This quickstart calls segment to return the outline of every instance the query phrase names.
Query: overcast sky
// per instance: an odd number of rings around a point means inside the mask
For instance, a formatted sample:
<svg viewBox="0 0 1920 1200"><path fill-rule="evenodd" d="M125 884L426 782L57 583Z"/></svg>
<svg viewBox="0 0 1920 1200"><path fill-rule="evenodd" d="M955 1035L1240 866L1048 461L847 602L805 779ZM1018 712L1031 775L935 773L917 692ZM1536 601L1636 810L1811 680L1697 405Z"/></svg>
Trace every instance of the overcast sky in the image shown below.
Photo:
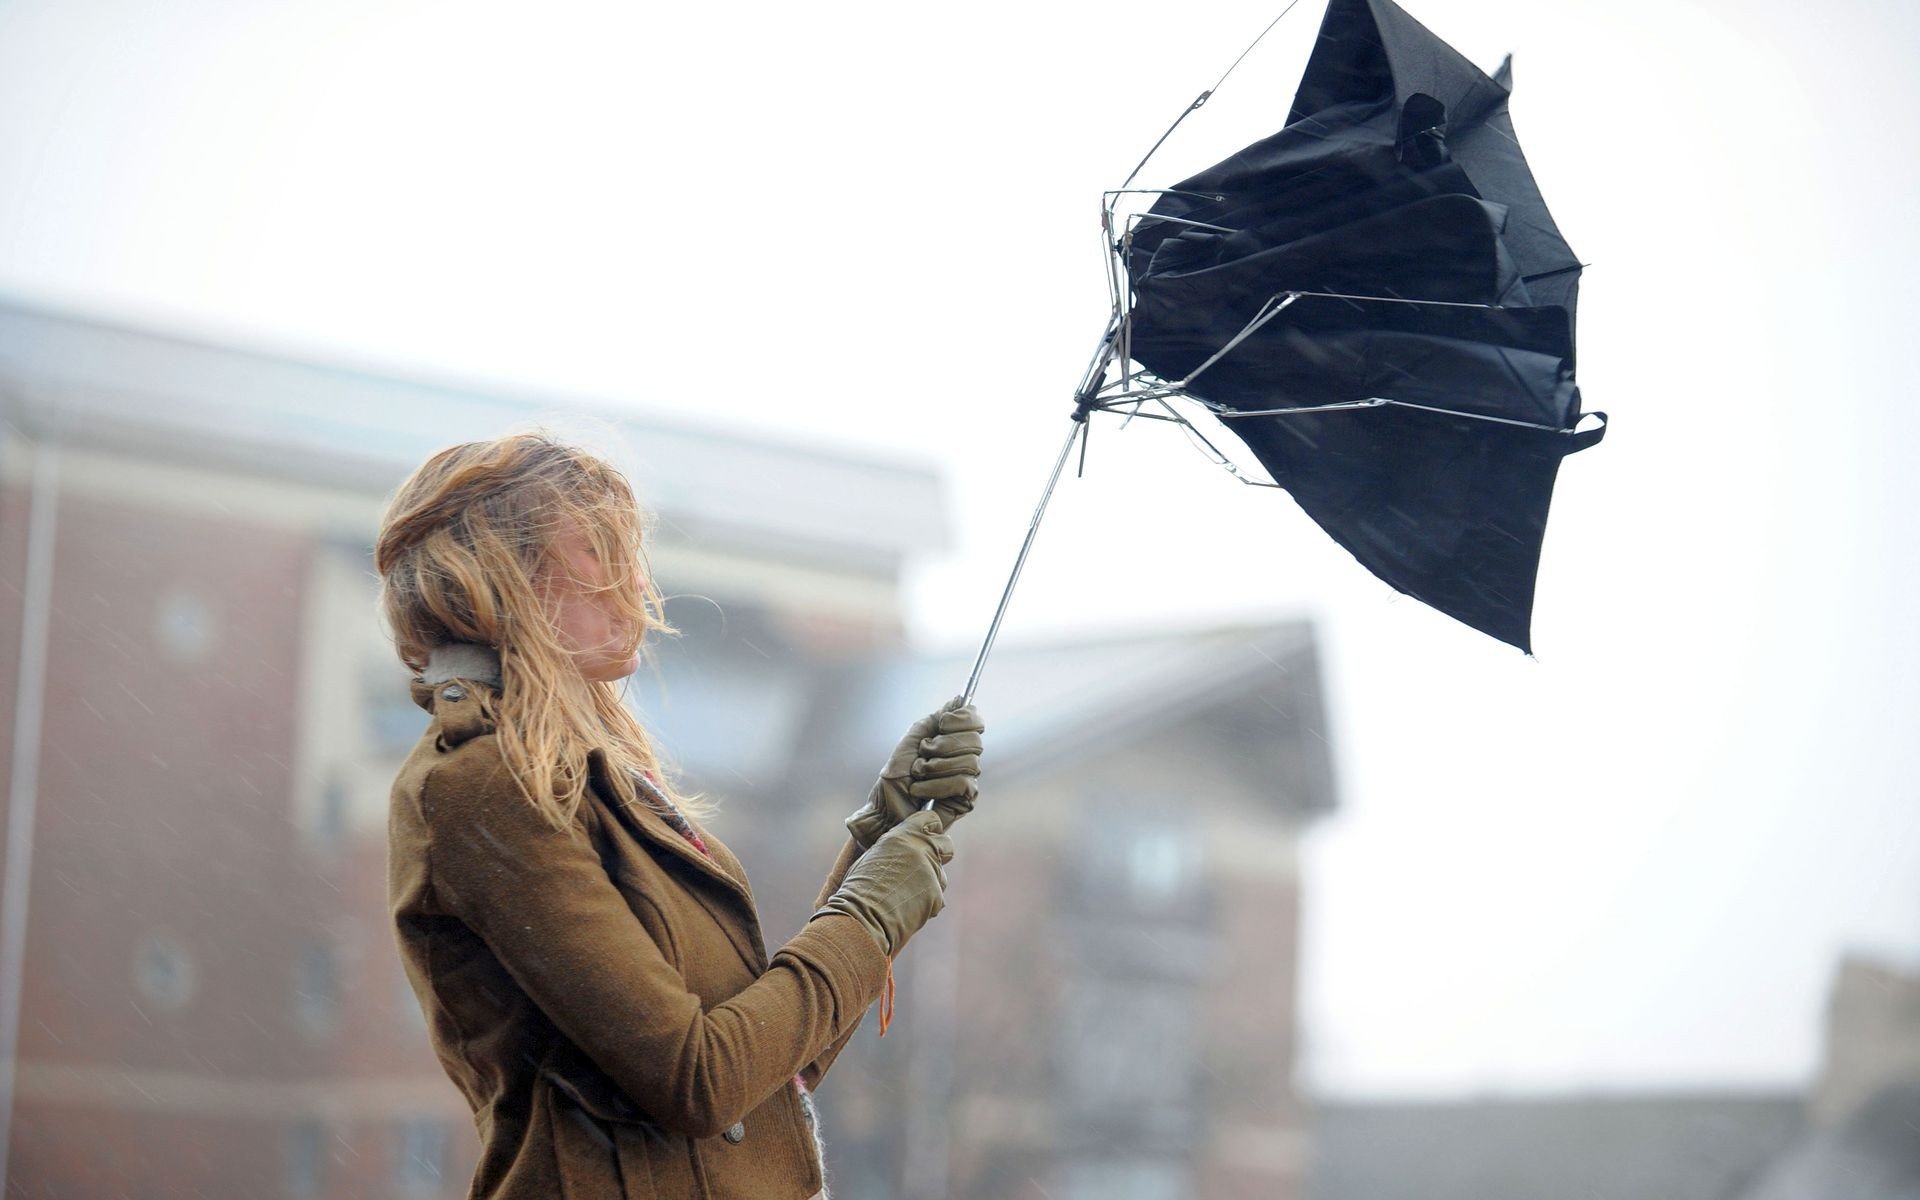
<svg viewBox="0 0 1920 1200"><path fill-rule="evenodd" d="M1001 637L1016 640L1311 614L1323 633L1341 811L1309 838L1303 1079L1329 1092L1374 1094L1802 1082L1816 1066L1823 989L1847 947L1920 965L1920 641L1909 603L1920 569L1913 336L1920 162L1920 6L1859 0L1413 0L1412 13L1485 68L1515 52L1514 122L1561 230L1586 262L1579 335L1583 395L1614 419L1605 443L1564 465L1546 538L1530 660L1378 583L1277 492L1234 483L1160 423L1096 427L1085 478L1063 481ZM1067 422L1071 390L1106 316L1098 200L1279 9L1279 2L660 5L302 0L15 0L0 9L0 291L24 301L384 370L578 393L681 419L932 464L949 478L957 546L914 565L911 628L928 648L977 645ZM1140 183L1164 186L1278 127L1325 5L1305 0L1162 151Z"/></svg>

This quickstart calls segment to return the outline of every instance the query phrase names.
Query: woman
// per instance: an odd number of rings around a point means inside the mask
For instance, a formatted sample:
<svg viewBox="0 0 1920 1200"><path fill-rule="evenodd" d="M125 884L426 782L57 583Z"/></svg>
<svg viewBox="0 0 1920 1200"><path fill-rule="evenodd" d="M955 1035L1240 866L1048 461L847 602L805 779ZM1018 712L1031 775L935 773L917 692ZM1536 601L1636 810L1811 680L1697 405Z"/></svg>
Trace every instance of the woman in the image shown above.
<svg viewBox="0 0 1920 1200"><path fill-rule="evenodd" d="M393 784L389 823L389 899L402 958L441 1063L472 1109L482 1146L470 1197L807 1199L827 1195L811 1092L851 1037L868 1005L890 991L892 959L941 906L953 847L944 830L975 803L983 726L973 708L954 701L910 728L873 787L803 929L769 956L741 864L698 819L707 807L677 792L613 683L635 670L646 633L666 627L642 557L643 519L629 484L609 463L539 432L453 446L422 464L392 497L375 546L383 614L413 678L411 695L433 718Z"/></svg>

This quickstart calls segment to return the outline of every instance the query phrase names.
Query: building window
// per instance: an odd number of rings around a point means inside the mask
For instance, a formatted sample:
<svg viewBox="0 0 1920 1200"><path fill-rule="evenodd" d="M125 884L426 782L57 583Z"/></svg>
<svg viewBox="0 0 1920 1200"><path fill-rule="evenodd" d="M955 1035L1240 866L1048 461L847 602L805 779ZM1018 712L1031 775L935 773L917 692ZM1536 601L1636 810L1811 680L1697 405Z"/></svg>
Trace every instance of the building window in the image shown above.
<svg viewBox="0 0 1920 1200"><path fill-rule="evenodd" d="M1141 1148L1182 1148L1198 1136L1200 1119L1198 1023L1200 995L1187 984L1158 982L1139 978L1115 979L1083 978L1074 985L1070 1020L1057 1030L1067 1125L1102 1141L1123 1141Z"/></svg>
<svg viewBox="0 0 1920 1200"><path fill-rule="evenodd" d="M338 955L329 941L308 940L300 946L295 959L294 1005L296 1020L304 1031L313 1036L324 1034L332 1029L337 1013L340 992Z"/></svg>
<svg viewBox="0 0 1920 1200"><path fill-rule="evenodd" d="M435 1119L413 1118L402 1122L398 1130L394 1174L394 1185L402 1195L410 1197L430 1197L438 1194L442 1188L447 1138L445 1125Z"/></svg>
<svg viewBox="0 0 1920 1200"><path fill-rule="evenodd" d="M331 851L340 847L348 831L350 796L349 787L339 770L330 773L320 793L320 802L315 824L315 841L321 849Z"/></svg>
<svg viewBox="0 0 1920 1200"><path fill-rule="evenodd" d="M1140 908L1150 909L1163 908L1190 892L1198 882L1199 844L1192 830L1181 824L1162 824L1135 827L1124 842L1125 873L1133 899Z"/></svg>
<svg viewBox="0 0 1920 1200"><path fill-rule="evenodd" d="M176 586L166 590L157 598L155 616L155 638L157 647L167 661L178 666L204 661L212 647L216 624L207 602L192 591Z"/></svg>
<svg viewBox="0 0 1920 1200"><path fill-rule="evenodd" d="M388 660L382 660L377 667L370 666L361 673L359 681L361 708L370 738L370 749L377 754L392 756L404 755L416 744L432 719L413 699L410 688L412 675Z"/></svg>
<svg viewBox="0 0 1920 1200"><path fill-rule="evenodd" d="M1182 921L1196 920L1204 914L1207 889L1203 841L1199 831L1178 815L1120 809L1098 813L1094 822L1101 834L1081 857L1081 901L1087 912L1114 915L1123 912Z"/></svg>
<svg viewBox="0 0 1920 1200"><path fill-rule="evenodd" d="M163 1011L177 1011L189 1004L195 992L196 978L193 962L184 945L171 935L155 932L142 937L135 946L132 970L137 990L144 999Z"/></svg>
<svg viewBox="0 0 1920 1200"><path fill-rule="evenodd" d="M327 1131L323 1123L315 1118L300 1118L287 1128L282 1139L282 1172L284 1193L293 1200L303 1200L320 1195L325 1181Z"/></svg>

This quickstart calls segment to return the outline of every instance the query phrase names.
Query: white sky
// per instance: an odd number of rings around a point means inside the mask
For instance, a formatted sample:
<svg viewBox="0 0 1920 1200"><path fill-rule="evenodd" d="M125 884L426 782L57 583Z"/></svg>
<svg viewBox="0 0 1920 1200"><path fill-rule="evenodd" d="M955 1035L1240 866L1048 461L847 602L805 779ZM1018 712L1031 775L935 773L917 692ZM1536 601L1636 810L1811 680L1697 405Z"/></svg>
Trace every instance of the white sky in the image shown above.
<svg viewBox="0 0 1920 1200"><path fill-rule="evenodd" d="M1920 7L1860 0L1413 0L1412 12L1484 67L1515 51L1515 124L1561 228L1585 260L1579 371L1588 406L1613 414L1608 440L1563 467L1540 575L1533 661L1395 594L1356 565L1279 493L1234 484L1161 424L1096 427L1086 479L1062 481L1002 638L1313 614L1324 634L1342 811L1309 839L1303 1080L1348 1094L1800 1082L1816 1067L1823 988L1849 946L1920 962L1919 639L1905 603L1919 574L1912 336L1920 143ZM1105 317L1096 206L1173 118L1279 9L1278 0L697 5L270 0L16 0L0 9L0 290L27 301L392 370L579 392L678 417L935 463L950 476L958 547L916 566L912 626L928 646L977 645L1066 423L1071 389ZM1158 156L1141 183L1165 185L1279 126L1324 5L1304 2Z"/></svg>

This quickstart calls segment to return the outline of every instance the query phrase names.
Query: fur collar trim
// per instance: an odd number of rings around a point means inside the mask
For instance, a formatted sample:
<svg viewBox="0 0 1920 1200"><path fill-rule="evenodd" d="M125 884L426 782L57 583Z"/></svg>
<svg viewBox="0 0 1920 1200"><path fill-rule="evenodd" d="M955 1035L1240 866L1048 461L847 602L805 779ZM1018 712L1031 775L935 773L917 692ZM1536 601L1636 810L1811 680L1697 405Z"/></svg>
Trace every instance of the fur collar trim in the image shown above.
<svg viewBox="0 0 1920 1200"><path fill-rule="evenodd" d="M426 666L420 677L424 683L435 684L456 678L485 683L499 687L503 681L499 653L493 648L482 643L450 642L436 645L430 652Z"/></svg>

